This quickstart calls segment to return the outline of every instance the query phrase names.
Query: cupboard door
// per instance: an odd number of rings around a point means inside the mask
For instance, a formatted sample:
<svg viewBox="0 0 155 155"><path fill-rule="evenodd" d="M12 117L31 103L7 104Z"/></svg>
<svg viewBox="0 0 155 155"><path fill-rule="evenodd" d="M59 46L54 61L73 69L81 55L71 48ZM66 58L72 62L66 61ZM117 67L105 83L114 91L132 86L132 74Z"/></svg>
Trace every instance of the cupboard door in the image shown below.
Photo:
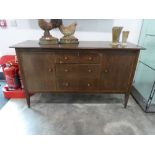
<svg viewBox="0 0 155 155"><path fill-rule="evenodd" d="M124 92L128 91L129 87L131 83L132 78L132 74L134 65L134 63L136 60L136 55L135 53L130 51L131 52L124 51L126 52L120 51L109 51L111 52L103 53L102 58L102 62L101 81L101 90L109 91L114 92Z"/></svg>
<svg viewBox="0 0 155 155"><path fill-rule="evenodd" d="M19 52L19 55L21 63L23 70L24 77L26 81L25 81L28 91L46 91L55 90L54 69L54 58L52 53L46 52L29 52L25 51L27 52Z"/></svg>

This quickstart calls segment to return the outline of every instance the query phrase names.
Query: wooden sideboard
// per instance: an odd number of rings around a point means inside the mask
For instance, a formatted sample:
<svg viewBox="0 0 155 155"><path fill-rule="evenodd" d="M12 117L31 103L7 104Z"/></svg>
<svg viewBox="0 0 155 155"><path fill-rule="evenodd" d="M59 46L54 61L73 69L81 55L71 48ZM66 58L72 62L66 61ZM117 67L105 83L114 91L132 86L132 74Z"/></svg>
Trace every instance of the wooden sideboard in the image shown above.
<svg viewBox="0 0 155 155"><path fill-rule="evenodd" d="M26 97L28 107L30 107L30 93L47 92L53 92L60 93L64 92L71 93L120 93L125 94L124 108L125 106L126 108L128 100L133 79L140 50L141 48L133 44L128 43L126 47L112 47L110 42L105 42L85 41L81 42L77 45L73 44L45 45L39 45L37 41L26 41L12 46L10 47L15 48L17 57L19 64L23 81Z"/></svg>

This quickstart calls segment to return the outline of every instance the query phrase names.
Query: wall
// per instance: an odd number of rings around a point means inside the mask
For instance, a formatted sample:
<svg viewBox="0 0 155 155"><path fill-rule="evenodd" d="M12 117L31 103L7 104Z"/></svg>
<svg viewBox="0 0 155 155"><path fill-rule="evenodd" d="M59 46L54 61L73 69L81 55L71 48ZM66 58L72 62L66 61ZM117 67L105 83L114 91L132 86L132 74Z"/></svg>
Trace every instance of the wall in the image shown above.
<svg viewBox="0 0 155 155"><path fill-rule="evenodd" d="M9 48L9 46L25 40L38 40L42 35L42 30L33 28L30 27L28 20L17 20L17 26L16 23L14 21L10 20L8 20L8 28L6 29L1 29L0 27L0 56L7 54L14 54L14 49ZM92 20L92 22L96 22L96 30L87 31L81 30L76 31L75 36L81 41L87 40L92 41L90 40L101 41L111 41L111 32L109 32L109 27L112 28L112 26L123 26L125 31L125 29L130 31L130 33L128 41L132 42L137 44L138 42L140 31L142 22L143 21L139 19L135 20L124 20L114 19L116 20L111 20L111 24L109 20L108 23L105 23L106 20L105 19L102 26L106 28L102 31L101 26L102 22L97 22L95 21L97 20ZM53 36L60 38L62 35L59 31L55 30L51 32ZM88 23L88 26L86 22L85 23L86 27L89 27L90 25L90 20ZM80 25L80 21L78 24ZM101 30L98 29L100 28Z"/></svg>

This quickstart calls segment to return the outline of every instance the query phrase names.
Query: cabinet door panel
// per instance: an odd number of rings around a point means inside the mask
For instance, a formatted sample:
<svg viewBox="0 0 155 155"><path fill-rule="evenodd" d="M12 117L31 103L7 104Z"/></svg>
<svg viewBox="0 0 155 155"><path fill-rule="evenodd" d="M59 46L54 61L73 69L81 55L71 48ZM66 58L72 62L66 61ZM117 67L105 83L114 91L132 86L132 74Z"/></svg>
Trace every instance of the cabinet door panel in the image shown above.
<svg viewBox="0 0 155 155"><path fill-rule="evenodd" d="M55 90L54 70L54 58L52 53L44 52L21 52L19 53L20 57L21 63L23 69L23 73L26 81L27 89L30 91L44 91Z"/></svg>
<svg viewBox="0 0 155 155"><path fill-rule="evenodd" d="M136 56L134 53L125 51L124 53L123 51L117 52L112 52L112 51L103 54L102 63L101 79L101 90L114 91L127 91L129 87L130 81L132 80L131 77Z"/></svg>

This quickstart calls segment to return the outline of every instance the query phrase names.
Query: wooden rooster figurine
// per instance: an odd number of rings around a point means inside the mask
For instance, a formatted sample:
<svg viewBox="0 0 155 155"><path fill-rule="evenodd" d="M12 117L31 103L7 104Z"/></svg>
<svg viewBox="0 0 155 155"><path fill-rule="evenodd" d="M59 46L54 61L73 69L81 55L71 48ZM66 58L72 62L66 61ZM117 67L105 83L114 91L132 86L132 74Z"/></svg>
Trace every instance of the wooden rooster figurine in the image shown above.
<svg viewBox="0 0 155 155"><path fill-rule="evenodd" d="M72 35L76 32L75 31L77 24L75 23L73 23L67 26L64 26L62 23L59 27L60 32L64 35L60 40L60 43L65 44L72 44L70 43L75 44L79 43L77 38Z"/></svg>
<svg viewBox="0 0 155 155"><path fill-rule="evenodd" d="M61 22L60 22L56 19L50 20L50 22L47 22L47 21L43 19L39 19L38 22L38 23L40 27L40 28L44 30L44 34L40 39L39 43L43 45L54 44L58 44L58 39L52 36L49 31L60 26Z"/></svg>

